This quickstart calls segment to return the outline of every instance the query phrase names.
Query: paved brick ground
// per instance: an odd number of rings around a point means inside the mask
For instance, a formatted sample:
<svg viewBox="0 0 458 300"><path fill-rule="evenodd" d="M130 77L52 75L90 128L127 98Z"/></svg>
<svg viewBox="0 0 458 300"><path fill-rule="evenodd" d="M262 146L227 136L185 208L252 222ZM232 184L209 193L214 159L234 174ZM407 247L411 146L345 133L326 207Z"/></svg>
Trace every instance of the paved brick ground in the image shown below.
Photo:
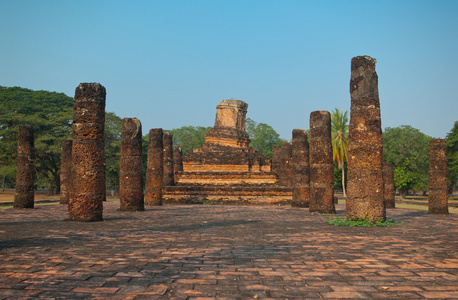
<svg viewBox="0 0 458 300"><path fill-rule="evenodd" d="M113 298L120 299L247 299L265 298L280 299L341 298L413 299L436 298L458 299L458 215L437 216L421 211L398 209L388 210L388 216L404 223L400 226L384 228L359 228L330 226L318 215L311 215L307 209L284 206L178 206L148 207L146 212L118 212L119 202L107 202L104 206L104 221L93 223L64 222L67 207L60 205L39 206L32 210L0 209L0 299L40 298L55 299ZM337 205L338 215L344 217L344 206Z"/></svg>

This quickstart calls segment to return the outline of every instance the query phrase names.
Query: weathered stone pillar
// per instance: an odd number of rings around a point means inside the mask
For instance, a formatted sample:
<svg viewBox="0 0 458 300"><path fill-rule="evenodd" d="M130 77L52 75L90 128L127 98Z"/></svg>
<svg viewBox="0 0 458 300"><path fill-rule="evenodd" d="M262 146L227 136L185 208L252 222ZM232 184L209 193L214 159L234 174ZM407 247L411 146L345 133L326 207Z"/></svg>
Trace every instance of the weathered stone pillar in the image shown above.
<svg viewBox="0 0 458 300"><path fill-rule="evenodd" d="M159 128L160 129L151 129L149 133L149 141L147 155L147 168L146 172L145 195L145 205L162 205L163 161L163 130Z"/></svg>
<svg viewBox="0 0 458 300"><path fill-rule="evenodd" d="M27 125L19 126L18 136L16 176L16 189L13 206L15 208L21 209L26 208L34 208L34 177L34 131L32 127Z"/></svg>
<svg viewBox="0 0 458 300"><path fill-rule="evenodd" d="M359 56L353 58L351 62L351 78L350 83L351 105L348 151L348 172L346 210L346 217L353 219L364 219L386 221L386 210L384 198L383 175L383 147L378 86L378 77L375 70L376 60L367 56Z"/></svg>
<svg viewBox="0 0 458 300"><path fill-rule="evenodd" d="M309 207L310 212L327 213L335 213L334 196L333 160L331 134L331 119L329 111L313 111L310 116L310 147L309 151L310 173L310 203Z"/></svg>
<svg viewBox="0 0 458 300"><path fill-rule="evenodd" d="M72 190L68 205L69 221L102 221L103 203L106 196L105 168L104 145L104 135L106 90L100 83L82 83L75 89L75 99L73 117L73 134L72 157L71 161L72 167L71 173L72 177Z"/></svg>
<svg viewBox="0 0 458 300"><path fill-rule="evenodd" d="M383 163L383 169L384 191L384 196L386 208L395 208L395 195L394 176L394 172L393 165L389 163Z"/></svg>
<svg viewBox="0 0 458 300"><path fill-rule="evenodd" d="M144 211L143 177L142 172L142 128L140 120L136 118L124 118L122 121L121 146L120 173L120 206L119 210L124 211Z"/></svg>
<svg viewBox="0 0 458 300"><path fill-rule="evenodd" d="M275 144L272 148L272 154L271 167L271 171L277 173L277 175L281 168L280 163L281 165L281 154L279 146Z"/></svg>
<svg viewBox="0 0 458 300"><path fill-rule="evenodd" d="M173 158L174 174L174 178L175 184L177 181L177 173L183 171L183 166L182 151L181 147L177 146L175 146L173 152Z"/></svg>
<svg viewBox="0 0 458 300"><path fill-rule="evenodd" d="M292 186L292 144L290 143L283 143L280 150L280 167L278 172L279 180L279 184L282 186Z"/></svg>
<svg viewBox="0 0 458 300"><path fill-rule="evenodd" d="M429 186L428 209L428 214L448 214L448 191L447 168L447 143L446 139L433 139L430 141L429 156Z"/></svg>
<svg viewBox="0 0 458 300"><path fill-rule="evenodd" d="M292 205L300 207L309 207L310 197L310 176L309 153L309 146L307 138L307 134L305 130L301 129L294 129L292 133L293 138L292 143L292 153L293 175L292 179L293 187L293 198Z"/></svg>
<svg viewBox="0 0 458 300"><path fill-rule="evenodd" d="M163 186L173 186L174 184L174 176L173 153L173 133L171 132L164 132L163 135Z"/></svg>
<svg viewBox="0 0 458 300"><path fill-rule="evenodd" d="M70 194L72 189L71 182L71 166L72 144L72 140L63 140L61 146L61 155L60 178L60 204L69 204Z"/></svg>

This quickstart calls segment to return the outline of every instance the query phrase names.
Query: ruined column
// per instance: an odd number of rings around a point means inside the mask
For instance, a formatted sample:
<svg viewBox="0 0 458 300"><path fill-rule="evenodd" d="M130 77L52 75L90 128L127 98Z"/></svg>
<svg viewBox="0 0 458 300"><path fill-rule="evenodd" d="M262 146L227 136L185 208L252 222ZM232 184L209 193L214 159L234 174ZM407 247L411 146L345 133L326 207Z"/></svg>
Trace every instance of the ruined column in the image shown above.
<svg viewBox="0 0 458 300"><path fill-rule="evenodd" d="M69 204L70 194L72 189L71 184L71 166L72 144L72 140L63 140L61 146L61 155L60 178L60 204Z"/></svg>
<svg viewBox="0 0 458 300"><path fill-rule="evenodd" d="M366 56L353 57L351 64L351 78L350 83L351 105L348 151L348 175L347 186L346 217L352 219L364 219L386 221L386 210L384 198L383 175L383 147L378 86L378 77L375 70L376 59Z"/></svg>
<svg viewBox="0 0 458 300"><path fill-rule="evenodd" d="M280 170L280 163L281 165L280 159L281 157L280 152L281 154L279 146L275 144L272 148L272 154L271 167L271 171L277 173L277 175Z"/></svg>
<svg viewBox="0 0 458 300"><path fill-rule="evenodd" d="M428 209L428 214L448 214L448 191L447 168L447 139L433 139L430 141L429 156L429 186Z"/></svg>
<svg viewBox="0 0 458 300"><path fill-rule="evenodd" d="M73 130L72 137L73 141L72 150L71 168L72 182L72 192L70 196L68 206L69 220L86 222L91 221L102 221L103 203L106 196L104 142L105 107L106 95L106 90L100 83L82 83L75 89L75 99L73 117Z"/></svg>
<svg viewBox="0 0 458 300"><path fill-rule="evenodd" d="M121 146L120 171L120 206L119 210L124 211L144 211L143 179L142 168L142 128L140 120L136 118L124 118L122 121Z"/></svg>
<svg viewBox="0 0 458 300"><path fill-rule="evenodd" d="M19 126L18 136L16 176L16 189L13 206L15 208L21 209L26 208L34 208L34 171L35 173L34 164L34 131L32 127L28 125Z"/></svg>
<svg viewBox="0 0 458 300"><path fill-rule="evenodd" d="M176 183L178 179L177 177L177 173L183 171L182 148L178 146L175 146L173 152L173 157L174 175L174 179L175 183Z"/></svg>
<svg viewBox="0 0 458 300"><path fill-rule="evenodd" d="M173 133L171 132L164 132L163 135L163 186L170 186L174 185L174 176L173 153Z"/></svg>
<svg viewBox="0 0 458 300"><path fill-rule="evenodd" d="M309 207L310 197L310 177L309 154L309 146L307 138L307 134L305 130L301 129L294 129L292 133L293 137L292 144L292 156L293 174L292 178L293 188L293 198L292 205L300 207Z"/></svg>
<svg viewBox="0 0 458 300"><path fill-rule="evenodd" d="M279 180L279 184L282 186L292 186L292 144L290 143L284 143L281 148L280 151L280 167L278 172Z"/></svg>
<svg viewBox="0 0 458 300"><path fill-rule="evenodd" d="M386 208L395 208L395 195L394 176L394 172L393 165L389 163L383 163L383 172L384 190L384 194L385 204Z"/></svg>
<svg viewBox="0 0 458 300"><path fill-rule="evenodd" d="M146 172L145 195L144 199L146 205L162 205L163 161L163 133L162 129L158 128L159 129L151 129L149 133L149 141L147 155L147 168Z"/></svg>
<svg viewBox="0 0 458 300"><path fill-rule="evenodd" d="M329 111L313 111L310 116L310 146L309 151L310 173L310 203L309 207L310 212L327 213L335 213L334 196L333 161L331 134L331 119Z"/></svg>

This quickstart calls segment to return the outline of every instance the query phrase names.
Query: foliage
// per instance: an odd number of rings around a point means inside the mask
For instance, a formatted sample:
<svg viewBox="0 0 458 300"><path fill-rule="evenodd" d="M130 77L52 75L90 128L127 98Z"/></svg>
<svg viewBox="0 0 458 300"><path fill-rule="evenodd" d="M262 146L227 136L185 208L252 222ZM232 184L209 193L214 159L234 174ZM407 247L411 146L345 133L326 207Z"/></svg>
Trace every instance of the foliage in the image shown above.
<svg viewBox="0 0 458 300"><path fill-rule="evenodd" d="M275 144L279 146L288 141L286 141L280 138L280 136L271 126L264 123L258 123L247 117L246 122L246 131L248 134L251 141L250 146L266 157L272 158L272 148Z"/></svg>
<svg viewBox="0 0 458 300"><path fill-rule="evenodd" d="M331 134L333 154L333 159L335 163L337 163L338 168L342 170L341 179L341 186L343 191L344 197L346 196L345 183L345 170L344 165L347 160L348 150L348 127L348 111L339 110L335 108L331 115Z"/></svg>
<svg viewBox="0 0 458 300"><path fill-rule="evenodd" d="M107 189L111 189L115 190L117 195L119 189L119 183L120 161L120 153L122 125L122 119L118 116L110 111L105 114L105 142L106 176L106 181Z"/></svg>
<svg viewBox="0 0 458 300"><path fill-rule="evenodd" d="M210 131L211 127L205 127L197 126L199 127L189 126L185 126L170 130L166 130L173 133L173 145L174 147L178 146L181 147L183 155L187 153L192 151L197 148L201 148L205 141L205 135Z"/></svg>
<svg viewBox="0 0 458 300"><path fill-rule="evenodd" d="M60 149L62 140L70 138L73 102L72 98L60 93L44 91L35 91L19 87L0 87L0 174L4 180L7 179L10 184L14 184L17 150L17 133L20 125L30 125L34 128L35 163L37 174L37 185L46 187L59 189Z"/></svg>
<svg viewBox="0 0 458 300"><path fill-rule="evenodd" d="M426 135L419 130L407 125L403 125L395 128L386 127L383 136L383 152L385 162L392 163L394 168L394 182L396 187L400 190L402 195L405 195L407 191L411 189L418 190L424 190L428 188L429 151L429 143L432 138Z"/></svg>
<svg viewBox="0 0 458 300"><path fill-rule="evenodd" d="M458 186L458 121L455 121L453 129L446 135L447 141L447 145L448 167L448 171L449 187L452 189Z"/></svg>
<svg viewBox="0 0 458 300"><path fill-rule="evenodd" d="M339 226L362 227L386 227L398 225L400 225L404 222L399 222L391 220L393 219L388 219L384 221L378 220L373 221L366 218L361 218L356 220L352 220L348 218L332 217L326 221L329 225Z"/></svg>

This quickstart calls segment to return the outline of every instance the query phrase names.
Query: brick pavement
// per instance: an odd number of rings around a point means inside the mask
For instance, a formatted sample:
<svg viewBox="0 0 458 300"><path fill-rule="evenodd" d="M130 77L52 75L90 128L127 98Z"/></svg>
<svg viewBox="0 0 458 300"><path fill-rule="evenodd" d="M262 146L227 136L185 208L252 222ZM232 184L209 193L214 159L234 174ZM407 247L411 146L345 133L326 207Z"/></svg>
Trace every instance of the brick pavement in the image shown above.
<svg viewBox="0 0 458 300"><path fill-rule="evenodd" d="M292 299L335 298L418 299L433 298L458 299L458 248L457 235L458 215L429 215L423 211L400 209L387 210L388 217L405 222L399 226L384 228L366 228L336 227L326 224L319 215L311 215L307 209L284 206L202 206L167 205L160 207L148 207L145 212L118 212L119 202L104 202L104 222L88 223L64 222L66 205L39 206L32 210L0 209L0 299L42 298L49 299L84 299L91 298L130 299ZM337 205L337 216L345 217L343 205Z"/></svg>

